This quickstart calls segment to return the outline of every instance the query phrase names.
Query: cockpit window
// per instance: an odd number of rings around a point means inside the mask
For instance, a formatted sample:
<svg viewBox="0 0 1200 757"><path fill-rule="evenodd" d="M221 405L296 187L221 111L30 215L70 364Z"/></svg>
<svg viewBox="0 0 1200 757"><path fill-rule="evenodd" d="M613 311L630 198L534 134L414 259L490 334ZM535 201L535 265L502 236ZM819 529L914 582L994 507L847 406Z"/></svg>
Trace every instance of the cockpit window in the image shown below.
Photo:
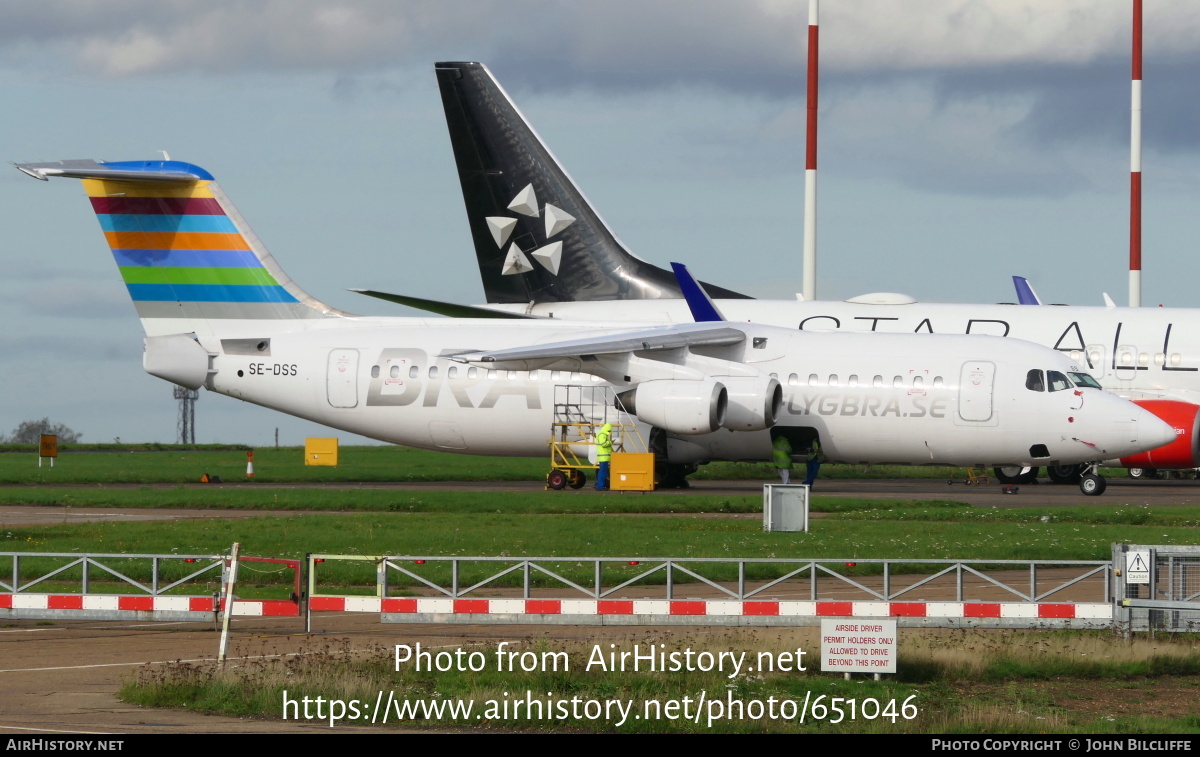
<svg viewBox="0 0 1200 757"><path fill-rule="evenodd" d="M1065 375L1057 371L1047 371L1047 377L1049 385L1049 391L1052 392L1068 389L1072 387L1072 385Z"/></svg>
<svg viewBox="0 0 1200 757"><path fill-rule="evenodd" d="M1045 391L1044 375L1042 370L1038 369L1032 369L1027 373L1026 388L1032 391L1042 392Z"/></svg>
<svg viewBox="0 0 1200 757"><path fill-rule="evenodd" d="M1087 387L1101 389L1103 388L1096 379L1089 374L1085 373L1077 373L1073 372L1068 374L1076 386Z"/></svg>

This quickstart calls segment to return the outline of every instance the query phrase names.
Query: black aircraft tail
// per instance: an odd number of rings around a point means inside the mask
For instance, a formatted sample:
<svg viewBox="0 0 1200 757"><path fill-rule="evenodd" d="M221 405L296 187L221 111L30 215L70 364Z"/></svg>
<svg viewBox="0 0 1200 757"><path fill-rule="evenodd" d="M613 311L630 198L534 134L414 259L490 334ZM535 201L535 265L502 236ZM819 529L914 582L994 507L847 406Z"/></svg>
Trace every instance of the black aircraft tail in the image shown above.
<svg viewBox="0 0 1200 757"><path fill-rule="evenodd" d="M489 303L515 303L677 298L684 297L672 273L635 257L618 241L485 66L475 62L448 62L435 65L486 298ZM746 298L741 294L705 283L706 290L715 298Z"/></svg>

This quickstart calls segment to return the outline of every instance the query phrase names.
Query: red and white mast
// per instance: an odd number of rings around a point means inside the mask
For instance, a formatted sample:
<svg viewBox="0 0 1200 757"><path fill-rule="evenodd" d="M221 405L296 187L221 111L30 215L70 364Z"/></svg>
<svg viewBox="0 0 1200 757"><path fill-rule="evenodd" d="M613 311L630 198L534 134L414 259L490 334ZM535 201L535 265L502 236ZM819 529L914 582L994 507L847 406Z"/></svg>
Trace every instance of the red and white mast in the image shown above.
<svg viewBox="0 0 1200 757"><path fill-rule="evenodd" d="M817 161L817 95L818 51L818 0L809 0L808 50L807 69L807 118L804 225L803 272L802 293L804 300L811 301L816 299L816 203L817 181L816 177Z"/></svg>
<svg viewBox="0 0 1200 757"><path fill-rule="evenodd" d="M1141 276L1142 272L1141 251L1141 123L1142 101L1142 0L1133 0L1131 115L1131 171L1129 303L1130 307L1141 307Z"/></svg>

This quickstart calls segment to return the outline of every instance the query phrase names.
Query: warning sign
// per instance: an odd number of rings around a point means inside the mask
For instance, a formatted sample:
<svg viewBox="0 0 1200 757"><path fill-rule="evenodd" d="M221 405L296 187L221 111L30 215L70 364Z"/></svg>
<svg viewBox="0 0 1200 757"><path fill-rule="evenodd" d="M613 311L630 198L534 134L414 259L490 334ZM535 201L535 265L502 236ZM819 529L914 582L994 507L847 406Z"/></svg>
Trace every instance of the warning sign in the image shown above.
<svg viewBox="0 0 1200 757"><path fill-rule="evenodd" d="M896 623L895 619L879 620L822 619L821 629L822 671L843 672L895 673L897 652Z"/></svg>
<svg viewBox="0 0 1200 757"><path fill-rule="evenodd" d="M1126 552L1126 568L1125 575L1127 584L1150 584L1151 560L1149 549Z"/></svg>

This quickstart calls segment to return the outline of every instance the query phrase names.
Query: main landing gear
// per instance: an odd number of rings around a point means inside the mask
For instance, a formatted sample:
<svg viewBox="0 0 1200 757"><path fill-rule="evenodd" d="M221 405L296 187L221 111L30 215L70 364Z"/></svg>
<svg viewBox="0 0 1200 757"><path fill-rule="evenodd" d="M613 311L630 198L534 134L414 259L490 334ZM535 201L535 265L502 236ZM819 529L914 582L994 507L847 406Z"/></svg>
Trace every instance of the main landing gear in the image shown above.
<svg viewBox="0 0 1200 757"><path fill-rule="evenodd" d="M1034 467L1004 466L994 468L995 477L1000 483L1008 485L1013 484L1031 484L1036 482L1040 468Z"/></svg>

